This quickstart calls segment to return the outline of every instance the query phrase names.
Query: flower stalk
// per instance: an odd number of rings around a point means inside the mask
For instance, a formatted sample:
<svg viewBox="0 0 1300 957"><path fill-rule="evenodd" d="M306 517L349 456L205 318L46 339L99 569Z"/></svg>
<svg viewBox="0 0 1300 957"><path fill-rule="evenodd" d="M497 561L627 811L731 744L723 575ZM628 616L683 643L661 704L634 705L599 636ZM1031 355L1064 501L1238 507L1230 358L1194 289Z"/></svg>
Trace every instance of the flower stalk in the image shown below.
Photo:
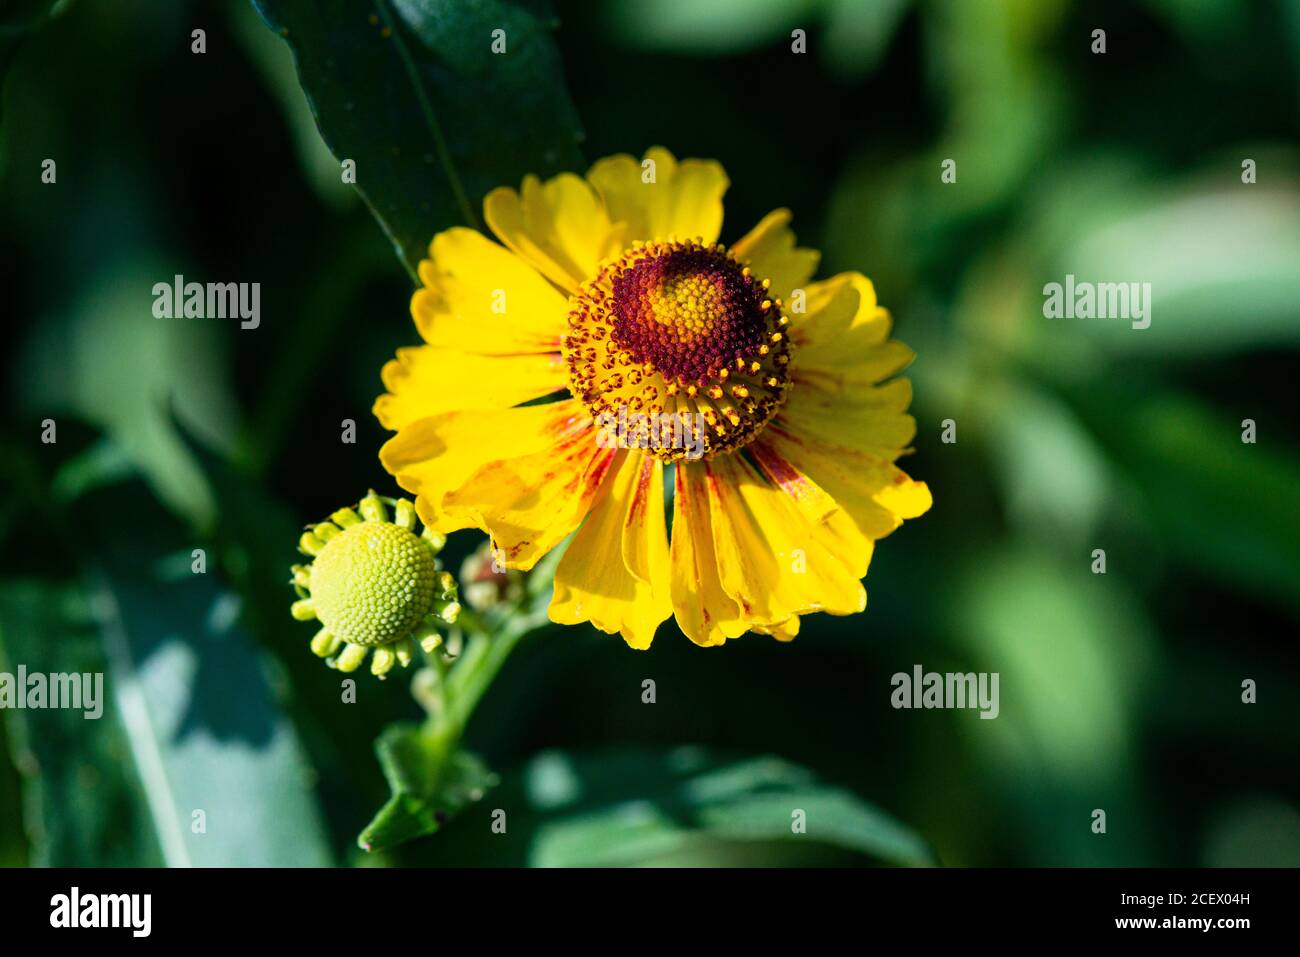
<svg viewBox="0 0 1300 957"><path fill-rule="evenodd" d="M459 621L471 629L460 654L453 658L440 648L427 655L429 664L413 677L411 689L414 698L426 712L425 730L432 738L453 748L458 744L474 711L512 653L525 636L550 624L544 610L532 612L520 610L508 617L494 615L491 623L465 611Z"/></svg>

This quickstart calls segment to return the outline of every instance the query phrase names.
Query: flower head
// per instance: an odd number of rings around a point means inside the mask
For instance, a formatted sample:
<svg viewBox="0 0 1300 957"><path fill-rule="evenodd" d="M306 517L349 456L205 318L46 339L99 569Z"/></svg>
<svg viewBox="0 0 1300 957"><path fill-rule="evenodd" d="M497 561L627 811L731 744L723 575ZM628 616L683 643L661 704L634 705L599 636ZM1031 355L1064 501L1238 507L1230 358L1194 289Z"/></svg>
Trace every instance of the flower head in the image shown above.
<svg viewBox="0 0 1300 957"><path fill-rule="evenodd" d="M769 294L770 280L760 279L720 243L706 245L698 240L636 243L631 250L607 263L594 278L583 284L574 298L561 350L569 369L569 390L597 420L624 411L667 419L670 428L698 430L703 458L742 447L773 417L789 384L788 318L781 313L781 302ZM649 453L670 462L686 456L690 443L646 442Z"/></svg>
<svg viewBox="0 0 1300 957"><path fill-rule="evenodd" d="M415 507L407 500L382 500L373 491L355 507L339 509L327 521L311 526L300 539L299 550L315 559L308 565L294 565L292 582L299 596L290 612L298 620L318 619L322 626L311 643L312 651L343 671L355 671L373 650L371 672L382 677L396 664L409 665L417 639L428 652L442 642L435 625L454 622L459 611L455 579L440 568L436 557L445 538L427 528L417 536ZM394 520L389 522L385 502L394 507Z"/></svg>
<svg viewBox="0 0 1300 957"><path fill-rule="evenodd" d="M572 534L556 572L550 616L561 624L586 621L643 649L670 614L693 642L713 646L751 630L790 639L806 613L852 614L865 608L864 576L876 541L931 506L929 490L893 465L915 434L909 382L891 378L913 359L910 350L890 338L890 320L866 277L852 272L813 282L819 255L796 245L785 209L774 212L728 248L718 242L727 177L716 161L684 160L656 147L640 161L626 154L601 160L584 177L568 174L493 191L484 202L485 217L499 244L470 229L451 229L434 237L410 308L425 344L403 350L383 369L386 392L374 405L381 424L397 433L381 450L381 462L415 498L420 517L439 533L474 526L488 533L503 565L526 570ZM663 502L671 480L671 536Z"/></svg>

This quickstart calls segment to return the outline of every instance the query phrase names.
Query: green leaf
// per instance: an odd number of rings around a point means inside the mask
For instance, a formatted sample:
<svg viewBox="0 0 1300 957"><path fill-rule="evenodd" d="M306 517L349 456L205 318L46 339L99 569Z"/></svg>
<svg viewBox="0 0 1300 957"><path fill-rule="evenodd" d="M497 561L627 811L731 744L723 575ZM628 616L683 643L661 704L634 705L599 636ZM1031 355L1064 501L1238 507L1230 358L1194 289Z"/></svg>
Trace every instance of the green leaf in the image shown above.
<svg viewBox="0 0 1300 957"><path fill-rule="evenodd" d="M1081 862L1096 866L1132 866L1149 858L1150 811L1134 796L1135 764L1141 712L1159 675L1159 651L1152 626L1129 584L1132 574L1119 568L1129 555L1112 546L1108 575L1092 574L1088 552L1080 548L1073 560L1060 560L1049 547L983 546L964 564L947 611L958 657L951 671L993 671L1000 677L999 712L996 720L964 720L956 722L963 743L990 772L988 780L1003 789L1003 799L1028 843L1024 852L1037 867ZM1087 808L1101 807L1130 823L1131 832L1123 842L1100 842L1088 828L1062 828L1060 821L1080 812L1076 803L1082 793L1090 796Z"/></svg>
<svg viewBox="0 0 1300 957"><path fill-rule="evenodd" d="M277 99L295 145L303 175L324 202L337 209L348 209L355 205L359 197L353 189L342 181L339 164L321 139L310 104L298 83L293 56L289 48L271 33L251 6L232 4L227 9L230 28L253 65L261 75L264 84Z"/></svg>
<svg viewBox="0 0 1300 957"><path fill-rule="evenodd" d="M605 13L612 30L621 42L645 49L706 56L715 56L751 50L789 36L790 29L820 18L824 4L818 0L712 0L702 3L691 0L662 0L652 5L633 0L612 0Z"/></svg>
<svg viewBox="0 0 1300 957"><path fill-rule="evenodd" d="M868 4L857 0L711 0L705 4L692 0L659 0L652 4L631 0L612 0L605 8L604 19L622 44L649 51L712 57L741 54L775 44L790 48L793 27L813 33L815 46L838 73L857 78L871 71L878 63L905 12L911 5L910 0L876 0Z"/></svg>
<svg viewBox="0 0 1300 957"><path fill-rule="evenodd" d="M991 447L990 466L1001 482L1009 518L1024 530L1037 533L1042 539L1084 550L1102 519L1114 483L1111 467L1097 442L1077 419L1066 402L1045 389L1008 379L985 385L986 420L983 426Z"/></svg>
<svg viewBox="0 0 1300 957"><path fill-rule="evenodd" d="M310 771L295 730L273 690L267 663L243 631L240 601L218 583L214 557L207 555L205 569L195 572L195 543L159 506L138 481L97 489L77 501L78 543L87 565L86 589L105 656L105 686L123 723L132 768L142 784L154 833L167 865L228 866L322 866L332 862Z"/></svg>
<svg viewBox="0 0 1300 957"><path fill-rule="evenodd" d="M697 747L680 747L667 752L621 750L576 754L552 750L540 754L508 776L491 803L506 811L507 832L482 840L490 824L478 810L448 832L440 844L441 860L460 860L471 854L480 863L528 864L535 866L608 866L646 864L693 855L692 860L717 861L748 847L773 844L780 856L815 855L817 860L835 856L829 849L853 852L886 863L909 866L932 864L935 859L926 842L887 813L845 789L823 782L812 771L778 757L729 758Z"/></svg>
<svg viewBox="0 0 1300 957"><path fill-rule="evenodd" d="M1064 247L1043 280L1061 282L1069 272L1079 281L1149 283L1148 328L1135 330L1128 320L1045 321L1038 328L1055 340L1062 328L1116 354L1159 357L1219 354L1270 347L1293 347L1300 337L1294 306L1300 294L1300 205L1295 174L1287 167L1276 172L1280 185L1242 186L1237 159L1226 175L1228 185L1213 189L1191 180L1166 194L1152 192L1144 206L1121 205L1101 214Z"/></svg>
<svg viewBox="0 0 1300 957"><path fill-rule="evenodd" d="M1072 397L1099 441L1119 463L1140 494L1146 517L1161 531L1164 543L1187 564L1253 593L1271 597L1296 613L1300 604L1300 460L1280 445L1276 434L1285 427L1277 419L1260 414L1258 444L1242 443L1242 422L1215 412L1197 400L1167 393L1152 399L1135 392L1110 388L1082 392Z"/></svg>
<svg viewBox="0 0 1300 957"><path fill-rule="evenodd" d="M147 258L131 259L119 272L89 282L68 313L48 316L27 339L14 369L23 408L38 417L63 412L83 419L105 432L113 444L95 450L61 477L58 493L73 496L94 482L123 473L131 462L170 510L205 528L213 522L219 510L210 486L182 434L182 427L214 449L231 447L240 418L224 362L223 334L216 324L159 320L149 312L152 284L173 274L172 270Z"/></svg>
<svg viewBox="0 0 1300 957"><path fill-rule="evenodd" d="M253 0L267 25L284 35L294 52L300 81L307 94L323 139L338 160L355 160L357 187L389 235L412 276L434 233L455 224L476 226L482 198L493 187L518 184L526 173L546 174L581 168L579 123L562 78L560 59L550 34L556 24L546 4L532 0L482 0L472 3L445 3L434 0L378 0L371 6L340 0ZM494 38L504 40L505 53L493 53Z"/></svg>
<svg viewBox="0 0 1300 957"><path fill-rule="evenodd" d="M376 743L376 750L392 796L358 838L358 845L367 851L384 849L438 831L446 821L468 805L480 800L497 779L475 755L457 750L447 756L444 744L423 726L405 723L388 726Z"/></svg>
<svg viewBox="0 0 1300 957"><path fill-rule="evenodd" d="M874 3L862 3L857 0L828 0L828 21L823 34L827 47L826 53L829 63L843 75L855 78L861 77L875 68L883 57L904 16L912 6L911 0L878 0Z"/></svg>
<svg viewBox="0 0 1300 957"><path fill-rule="evenodd" d="M67 708L5 709L4 725L22 784L24 827L33 866L156 866L163 862L151 825L143 790L131 767L130 749L113 703L104 700L111 686L105 681L95 697L95 707L86 711ZM43 581L9 581L0 586L0 672L17 677L21 666L29 673L104 674L106 663L81 592L74 585ZM93 694L94 684L81 684Z"/></svg>

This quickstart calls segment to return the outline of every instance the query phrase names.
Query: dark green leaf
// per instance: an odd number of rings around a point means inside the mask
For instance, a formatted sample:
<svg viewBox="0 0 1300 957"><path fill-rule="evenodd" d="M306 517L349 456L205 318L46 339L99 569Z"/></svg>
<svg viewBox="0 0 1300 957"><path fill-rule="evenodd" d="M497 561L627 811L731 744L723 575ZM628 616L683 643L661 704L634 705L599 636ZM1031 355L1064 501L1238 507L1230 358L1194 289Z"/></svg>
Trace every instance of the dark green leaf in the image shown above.
<svg viewBox="0 0 1300 957"><path fill-rule="evenodd" d="M482 0L472 3L447 3L436 0L376 0L373 6L338 0L253 0L267 25L284 35L295 54L298 72L325 142L339 160L355 160L358 189L381 222L413 275L434 233L455 224L476 226L482 197L497 185L517 185L526 173L547 174L581 167L579 123L562 78L560 61L551 34L556 24L546 4L529 0ZM493 53L494 31L504 31L505 53Z"/></svg>
<svg viewBox="0 0 1300 957"><path fill-rule="evenodd" d="M364 850L380 850L438 831L445 822L469 804L476 802L496 783L496 778L476 756L460 750L447 755L439 739L420 726L411 724L395 724L386 729L376 743L376 751L392 793L389 800L358 838L358 843Z"/></svg>
<svg viewBox="0 0 1300 957"><path fill-rule="evenodd" d="M680 748L666 755L623 758L575 759L554 751L532 761L528 773L535 800L543 803L559 797L553 818L538 830L531 852L531 863L540 866L594 866L636 863L677 851L702 837L741 841L804 840L847 848L890 863L909 865L927 864L932 859L923 841L882 811L845 790L819 782L811 772L775 756L728 761L696 748ZM564 788L577 781L573 812L565 812Z"/></svg>
<svg viewBox="0 0 1300 957"><path fill-rule="evenodd" d="M1259 415L1257 444L1243 443L1241 422L1215 413L1195 400L1167 394L1152 400L1110 390L1077 397L1080 409L1102 445L1115 456L1142 495L1148 515L1183 561L1208 573L1236 582L1243 590L1271 596L1295 610L1300 604L1300 461L1278 448L1277 433L1285 429L1284 423L1268 413Z"/></svg>
<svg viewBox="0 0 1300 957"><path fill-rule="evenodd" d="M157 320L149 310L148 292L157 279L171 271L154 260L132 258L113 279L85 284L71 311L37 326L25 342L16 373L23 406L33 414L63 413L76 416L112 436L114 445L97 448L59 477L58 493L71 497L91 484L121 477L132 464L170 510L205 528L214 521L218 508L207 480L181 434L185 430L217 449L231 446L239 416L223 361L222 334L215 324Z"/></svg>
<svg viewBox="0 0 1300 957"><path fill-rule="evenodd" d="M681 747L668 752L614 751L580 754L550 751L538 755L522 768L505 776L505 784L491 803L506 812L507 830L487 842L480 835L490 824L478 811L446 835L445 860L458 861L474 854L476 862L563 866L634 865L676 859L706 847L717 861L717 846L776 845L791 850L834 847L900 866L933 864L933 855L922 839L882 810L846 790L821 781L810 771L776 756L730 759L696 747Z"/></svg>
<svg viewBox="0 0 1300 957"><path fill-rule="evenodd" d="M23 783L23 820L33 865L59 867L160 865L163 861L154 835L143 790L131 767L131 752L113 702L105 700L111 687L106 680L95 695L93 679L81 687L95 696L94 709L6 709L4 719L12 753ZM14 581L0 586L0 672L16 677L23 666L29 674L104 674L106 663L81 593L74 586L52 582Z"/></svg>

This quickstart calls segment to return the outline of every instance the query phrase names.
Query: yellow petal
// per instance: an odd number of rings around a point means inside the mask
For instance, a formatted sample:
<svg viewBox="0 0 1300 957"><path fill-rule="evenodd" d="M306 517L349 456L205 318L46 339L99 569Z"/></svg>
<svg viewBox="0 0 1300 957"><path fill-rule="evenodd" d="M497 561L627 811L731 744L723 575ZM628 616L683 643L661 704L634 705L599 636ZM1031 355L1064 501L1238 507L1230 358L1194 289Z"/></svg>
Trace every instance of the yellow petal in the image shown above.
<svg viewBox="0 0 1300 957"><path fill-rule="evenodd" d="M554 439L547 447L527 455L485 464L460 486L443 497L442 508L447 521L462 523L456 527L476 526L491 535L506 567L526 570L569 535L587 514L612 462L616 450L599 448L589 416Z"/></svg>
<svg viewBox="0 0 1300 957"><path fill-rule="evenodd" d="M722 198L730 183L720 163L711 160L689 159L678 162L669 151L661 147L652 147L641 162L626 153L606 158L594 164L586 177L602 198L610 220L624 226L621 237L625 246L637 240L668 239L671 235L681 239L700 238L706 243L715 242L720 234L723 217Z"/></svg>
<svg viewBox="0 0 1300 957"><path fill-rule="evenodd" d="M790 433L778 424L771 424L752 446L756 459L765 467L774 457L778 457L825 492L846 512L862 535L871 539L879 539L891 533L906 519L915 518L928 510L932 503L930 493L925 483L914 481L889 461L873 457L843 446L816 441L806 434Z"/></svg>
<svg viewBox="0 0 1300 957"><path fill-rule="evenodd" d="M852 614L864 610L867 597L859 579L865 575L871 552L871 542L861 536L841 510L833 513L823 522L810 522L784 492L772 486L739 456L722 456L706 463L719 576L728 595L740 606L741 614L752 625L779 626L794 615L823 610L832 614Z"/></svg>
<svg viewBox="0 0 1300 957"><path fill-rule="evenodd" d="M873 283L859 272L847 272L807 285L807 307L804 313L791 311L791 336L802 351L834 345L836 338L854 330L859 330L862 344L874 345L884 341L891 331L888 313L879 307Z"/></svg>
<svg viewBox="0 0 1300 957"><path fill-rule="evenodd" d="M548 610L551 620L561 624L576 624L586 621L607 634L619 633L631 648L648 649L659 624L673 613L667 590L667 545L663 538L662 462L638 452L620 451L614 473L606 479L589 515L562 558L556 571L553 597ZM632 518L635 511L648 508L648 487L655 472L660 475L657 507L660 517L657 543L651 543L646 520ZM647 581L631 573L627 564L616 557L621 539L623 554L635 553L635 560L655 577ZM628 535L640 535L641 542L629 542Z"/></svg>
<svg viewBox="0 0 1300 957"><path fill-rule="evenodd" d="M663 235L685 238L699 238L706 244L716 242L720 234L723 218L722 198L730 183L720 163L710 160L688 159L678 164L660 216L651 218L651 226Z"/></svg>
<svg viewBox="0 0 1300 957"><path fill-rule="evenodd" d="M920 516L930 509L933 503L931 494L926 483L913 480L904 473L899 472L894 478L894 483L881 488L875 495L875 500L889 509L901 518L912 519Z"/></svg>
<svg viewBox="0 0 1300 957"><path fill-rule="evenodd" d="M875 346L857 348L851 336L846 336L838 352L829 347L812 352L796 352L792 368L792 379L796 387L803 383L808 383L830 392L838 394L873 385L904 370L916 358L911 349L899 341L892 339Z"/></svg>
<svg viewBox="0 0 1300 957"><path fill-rule="evenodd" d="M413 294L410 308L418 330L427 344L485 354L506 354L559 351L559 337L566 327L567 299L517 254L471 229L453 228L436 235L430 245L430 258L420 262L419 273L424 286Z"/></svg>
<svg viewBox="0 0 1300 957"><path fill-rule="evenodd" d="M648 207L654 195L643 189L641 163L631 155L619 154L598 160L587 173L587 179L600 196L611 222L624 224L627 242L651 240Z"/></svg>
<svg viewBox="0 0 1300 957"><path fill-rule="evenodd" d="M778 209L769 214L733 247L735 254L749 264L756 277L770 280L772 293L789 304L795 289L806 288L818 265L820 254L815 250L796 247L794 234L788 227L792 215L788 209Z"/></svg>
<svg viewBox="0 0 1300 957"><path fill-rule="evenodd" d="M375 400L373 411L385 429L397 430L414 421L444 412L465 409L503 409L565 389L567 381L567 367L559 353L492 356L427 345L398 349L397 358L383 366L382 379L388 392Z"/></svg>
<svg viewBox="0 0 1300 957"><path fill-rule="evenodd" d="M534 176L524 177L521 193L505 186L494 190L484 199L484 214L488 225L503 243L566 292L575 292L580 284L594 275L600 260L613 253L610 223L603 204L588 183L574 174L565 173L542 183Z"/></svg>
<svg viewBox="0 0 1300 957"><path fill-rule="evenodd" d="M637 466L628 499L624 526L621 533L621 554L627 569L640 581L654 585L662 601L670 606L669 585L669 555L665 516L662 461L652 455L639 454L634 457Z"/></svg>
<svg viewBox="0 0 1300 957"><path fill-rule="evenodd" d="M833 498L796 468L769 443L760 438L747 447L749 454L771 484L785 493L809 522L818 523L824 521L839 507Z"/></svg>
<svg viewBox="0 0 1300 957"><path fill-rule="evenodd" d="M791 336L796 346L792 368L797 378L815 381L827 388L838 390L853 386L873 384L899 372L913 360L915 354L902 343L889 339L891 324L889 313L878 305L873 284L859 273L845 273L809 287L806 314L791 312Z"/></svg>
<svg viewBox="0 0 1300 957"><path fill-rule="evenodd" d="M768 626L756 625L752 630L758 633L770 635L779 641L786 642L792 641L798 634L800 629L800 618L796 616L778 625Z"/></svg>
<svg viewBox="0 0 1300 957"><path fill-rule="evenodd" d="M851 385L840 392L831 391L810 380L797 380L774 422L787 433L856 451L871 457L891 461L903 452L914 437L916 430L915 420L904 412L910 403L912 389L907 379L897 379L880 386Z"/></svg>
<svg viewBox="0 0 1300 957"><path fill-rule="evenodd" d="M677 462L673 524L670 550L671 562L671 597L676 621L683 632L693 642L702 646L719 645L744 633L749 625L741 618L739 607L724 591L718 573L709 503L708 480L703 463Z"/></svg>
<svg viewBox="0 0 1300 957"><path fill-rule="evenodd" d="M417 508L423 523L442 533L466 526L443 512L442 503L446 493L462 486L471 475L489 462L531 454L553 446L557 439L590 418L576 401L570 400L520 408L456 411L420 419L406 425L380 449L380 461L401 487L417 496Z"/></svg>

